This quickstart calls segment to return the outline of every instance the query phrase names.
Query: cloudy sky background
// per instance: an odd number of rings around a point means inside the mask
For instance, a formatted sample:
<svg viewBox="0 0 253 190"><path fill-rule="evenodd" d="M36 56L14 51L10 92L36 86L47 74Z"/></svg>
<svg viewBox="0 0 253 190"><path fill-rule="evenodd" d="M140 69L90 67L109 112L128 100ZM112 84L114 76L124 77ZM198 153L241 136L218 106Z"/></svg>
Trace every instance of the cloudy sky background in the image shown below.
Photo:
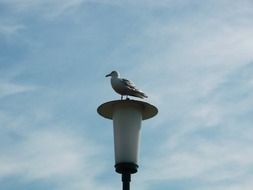
<svg viewBox="0 0 253 190"><path fill-rule="evenodd" d="M104 76L113 70L119 70L122 76L132 80L149 95L147 101L157 106L160 112L155 118L143 122L141 143L139 172L133 176L131 184L133 189L146 190L160 189L189 190L251 190L253 186L253 55L253 4L251 0L225 0L213 1L181 0L177 1L167 0L154 1L134 0L123 1L111 0L33 0L0 0L0 189L7 190L46 190L79 190L83 189L114 190L121 188L120 176L114 172L112 122L100 117L95 110L101 103L120 98L112 90L108 80Z"/></svg>

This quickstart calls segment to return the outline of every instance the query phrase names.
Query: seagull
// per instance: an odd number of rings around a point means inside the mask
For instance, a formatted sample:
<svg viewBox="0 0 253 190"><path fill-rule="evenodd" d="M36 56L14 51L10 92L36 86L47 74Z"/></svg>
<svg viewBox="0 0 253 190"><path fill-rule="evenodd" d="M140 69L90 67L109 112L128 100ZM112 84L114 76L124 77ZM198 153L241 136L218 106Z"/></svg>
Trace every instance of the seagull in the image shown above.
<svg viewBox="0 0 253 190"><path fill-rule="evenodd" d="M111 85L114 90L119 94L121 95L121 100L122 100L124 95L126 95L126 99L128 99L128 95L131 96L138 97L143 99L148 97L145 93L135 87L134 83L126 79L120 78L120 76L119 72L115 71L110 72L112 73L106 75L106 77L111 77Z"/></svg>

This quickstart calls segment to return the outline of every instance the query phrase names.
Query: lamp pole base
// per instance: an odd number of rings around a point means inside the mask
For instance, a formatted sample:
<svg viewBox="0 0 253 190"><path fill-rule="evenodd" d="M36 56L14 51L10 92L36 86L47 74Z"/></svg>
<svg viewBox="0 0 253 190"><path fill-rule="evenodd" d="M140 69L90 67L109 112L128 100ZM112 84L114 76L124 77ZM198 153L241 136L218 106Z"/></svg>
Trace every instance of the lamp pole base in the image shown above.
<svg viewBox="0 0 253 190"><path fill-rule="evenodd" d="M123 190L130 190L130 184L131 178L131 174L136 173L138 168L138 165L133 163L119 163L115 165L115 168L116 172L122 174L122 184Z"/></svg>

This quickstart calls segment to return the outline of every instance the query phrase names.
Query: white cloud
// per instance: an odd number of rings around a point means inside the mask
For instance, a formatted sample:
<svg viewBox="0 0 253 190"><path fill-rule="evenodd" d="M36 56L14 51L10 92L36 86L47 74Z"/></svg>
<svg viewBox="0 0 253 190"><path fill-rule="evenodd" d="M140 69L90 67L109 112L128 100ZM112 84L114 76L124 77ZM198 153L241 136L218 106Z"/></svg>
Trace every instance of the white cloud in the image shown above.
<svg viewBox="0 0 253 190"><path fill-rule="evenodd" d="M42 16L45 18L52 18L56 17L73 8L77 7L82 4L86 0L74 0L70 1L64 0L43 0L15 0L11 1L2 1L17 12L27 12L34 11L34 13L40 13L40 16Z"/></svg>
<svg viewBox="0 0 253 190"><path fill-rule="evenodd" d="M230 74L245 66L253 60L253 42L251 36L253 32L253 27L249 24L250 20L247 18L248 12L245 13L240 10L231 11L229 10L224 11L220 8L216 13L213 9L207 10L207 14L199 13L204 16L194 15L188 15L175 19L162 20L152 19L140 34L129 39L129 48L131 48L132 44L136 44L143 49L138 58L138 69L133 69L133 75L140 75L145 76L145 80L144 85L148 79L149 81L144 88L151 92L155 102L163 106L165 100L171 103L169 107L173 108L176 103L179 109L183 105L190 105L201 99L209 96L215 92L226 81ZM236 13L236 19L227 21L230 17L234 18ZM240 5L236 3L235 7Z"/></svg>
<svg viewBox="0 0 253 190"><path fill-rule="evenodd" d="M252 96L239 97L234 101L228 103L226 97L235 97L235 94L229 94L228 89L224 87L224 83L231 80L231 74L241 72L240 69L244 67L253 61L253 49L251 17L247 16L251 14L252 2L246 1L242 4L229 1L222 1L230 6L217 9L206 9L206 14L188 15L173 19L161 19L151 18L149 24L140 34L129 39L127 46L137 46L142 50L138 59L139 64L133 68L131 75L146 78L143 81L151 99L158 107L160 111L159 115L165 128L158 128L168 135L168 139L152 157L148 159L147 167L152 168L145 176L149 180L164 180L188 178L199 178L205 181L233 180L241 177L253 175L246 170L253 164L251 158L253 153L248 143L253 139L244 135L253 133L246 125L243 130L234 126L241 123L242 118L238 117L248 113L252 108ZM231 84L236 91L252 89L251 78L238 84ZM207 130L204 126L212 128L217 137L212 137L212 143L204 135L199 139L198 133ZM246 118L248 122L252 122L252 118ZM174 127L173 119L178 122ZM152 175L158 171L160 175Z"/></svg>
<svg viewBox="0 0 253 190"><path fill-rule="evenodd" d="M73 132L53 127L52 128L42 129L37 129L32 131L28 131L22 136L21 141L18 141L11 145L7 145L1 152L0 161L0 179L9 176L20 176L20 179L24 181L29 182L36 180L45 181L54 181L56 186L62 189L72 189L91 188L106 189L99 186L96 180L97 175L104 170L103 162L99 158L99 154L102 152L100 147L93 142L92 142L87 138L81 137Z"/></svg>
<svg viewBox="0 0 253 190"><path fill-rule="evenodd" d="M166 44L161 46L161 53L140 61L144 63L137 72L149 73L146 78L150 78L150 90L155 96L155 101L159 109L163 126L158 129L167 134L167 138L154 154L146 159L144 175L141 180L149 184L155 181L175 181L187 179L195 180L203 184L200 189L208 189L208 184L218 184L228 181L237 181L231 185L223 185L221 189L238 190L243 188L250 189L253 175L250 169L253 163L252 159L253 153L249 144L253 142L252 136L246 134L253 134L249 126L241 123L252 123L252 119L244 116L252 112L252 90L251 78L246 78L238 83L232 82L236 77L245 75L242 69L251 63L253 59L253 42L250 37L253 30L252 26L246 25L227 24L226 22L217 22L217 26L200 23L189 32L185 27L191 25L186 23L180 23L178 30L174 32L179 36L177 41L171 38L171 25L161 26L164 30L159 38L172 43L166 49ZM151 23L150 31L152 34L151 38L156 38L159 31L159 26L153 27ZM243 97L232 92L246 92ZM211 189L218 189L220 188L214 185ZM158 171L160 175L152 175ZM231 85L226 85L229 80ZM208 23L208 20L202 21Z"/></svg>
<svg viewBox="0 0 253 190"><path fill-rule="evenodd" d="M24 29L25 28L24 25L18 24L2 24L4 23L0 24L0 35L2 35L8 38L9 38L16 34L20 31Z"/></svg>
<svg viewBox="0 0 253 190"><path fill-rule="evenodd" d="M154 103L159 109L158 121L154 123L166 138L162 144L154 144L157 148L151 156L142 163L144 176L140 178L142 182L148 183L154 180L195 179L205 182L218 184L223 181L241 179L239 182L219 189L238 190L240 186L247 190L253 186L249 179L253 176L247 169L252 166L252 151L250 147L252 143L252 131L249 127L252 122L250 118L242 118L243 114L248 114L252 109L253 102L250 95L227 101L228 97L235 97L234 91L252 90L253 79L242 80L239 84L230 83L234 87L224 88L227 82L231 80L231 75L240 72L243 67L253 60L253 49L251 17L249 17L252 5L248 2L244 4L228 1L222 1L223 4L230 4L224 9L218 6L194 12L199 14L189 14L159 19L155 15L140 14L144 22L139 30L139 34L132 34L125 44L120 44L114 56L123 55L121 51L134 47L141 52L134 61L140 64L126 66L133 72L123 73L133 79L141 79L137 84L148 93L150 102ZM0 160L0 176L21 175L23 180L46 180L50 179L63 184L58 188L75 189L103 189L96 181L96 176L103 171L103 165L97 165L101 158L96 162L101 149L89 138L82 139L77 133L53 128L48 128L43 130L31 131L25 136L22 132L23 139L8 150L4 150ZM15 0L9 3L19 11L38 10L43 16L54 17L79 6L85 1L19 1ZM48 113L38 110L34 110L33 119L18 117L14 120L1 112L0 119L4 125L16 129L29 123L41 116L40 121L44 118L48 121L55 116L48 111ZM0 97L31 91L35 88L3 81L0 87ZM12 34L21 30L23 25L12 25L0 26L0 31ZM151 10L153 5L157 8L173 1L148 1L147 5ZM129 1L123 5L142 5L143 1ZM109 3L123 6L119 1L103 1L103 3ZM79 91L73 90L74 95L67 98L72 99L79 95ZM84 100L90 98L89 93L83 93ZM66 182L67 177L71 179L72 184ZM58 87L55 91L57 97L59 93ZM201 132L211 134L201 136ZM159 171L159 175L152 175L156 172ZM240 122L246 124L239 127ZM149 138L159 138L153 135ZM230 88L235 88L232 92Z"/></svg>
<svg viewBox="0 0 253 190"><path fill-rule="evenodd" d="M150 173L145 175L146 181L153 180L164 180L187 179L197 179L201 181L212 182L221 182L227 180L231 180L233 181L240 178L240 179L251 175L248 170L253 163L251 157L253 156L253 152L247 144L247 142L243 142L231 140L225 140L210 142L203 140L194 140L185 138L184 143L191 143L191 147L185 148L186 144L182 144L178 147L173 150L163 149L163 153L160 152L159 157L157 157L157 160L152 160L153 165L150 165L150 160L145 163L147 168L150 168L144 171ZM159 171L159 175L152 175L155 171Z"/></svg>
<svg viewBox="0 0 253 190"><path fill-rule="evenodd" d="M16 94L26 92L32 91L36 89L36 87L32 86L22 85L13 83L6 81L0 81L0 98L7 96Z"/></svg>

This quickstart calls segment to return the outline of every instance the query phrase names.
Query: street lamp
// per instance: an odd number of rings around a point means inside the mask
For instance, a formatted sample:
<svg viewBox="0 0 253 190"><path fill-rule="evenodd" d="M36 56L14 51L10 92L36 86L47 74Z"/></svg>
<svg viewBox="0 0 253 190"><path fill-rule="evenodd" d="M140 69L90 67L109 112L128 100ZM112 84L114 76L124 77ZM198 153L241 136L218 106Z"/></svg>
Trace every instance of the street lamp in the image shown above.
<svg viewBox="0 0 253 190"><path fill-rule="evenodd" d="M122 174L123 190L129 190L130 188L131 174L136 173L138 168L138 163L139 141L141 125L141 121L154 117L158 113L158 109L154 106L146 102L134 100L119 100L107 102L99 106L97 110L100 115L108 119L113 120L114 142L115 164L115 168L116 172Z"/></svg>

